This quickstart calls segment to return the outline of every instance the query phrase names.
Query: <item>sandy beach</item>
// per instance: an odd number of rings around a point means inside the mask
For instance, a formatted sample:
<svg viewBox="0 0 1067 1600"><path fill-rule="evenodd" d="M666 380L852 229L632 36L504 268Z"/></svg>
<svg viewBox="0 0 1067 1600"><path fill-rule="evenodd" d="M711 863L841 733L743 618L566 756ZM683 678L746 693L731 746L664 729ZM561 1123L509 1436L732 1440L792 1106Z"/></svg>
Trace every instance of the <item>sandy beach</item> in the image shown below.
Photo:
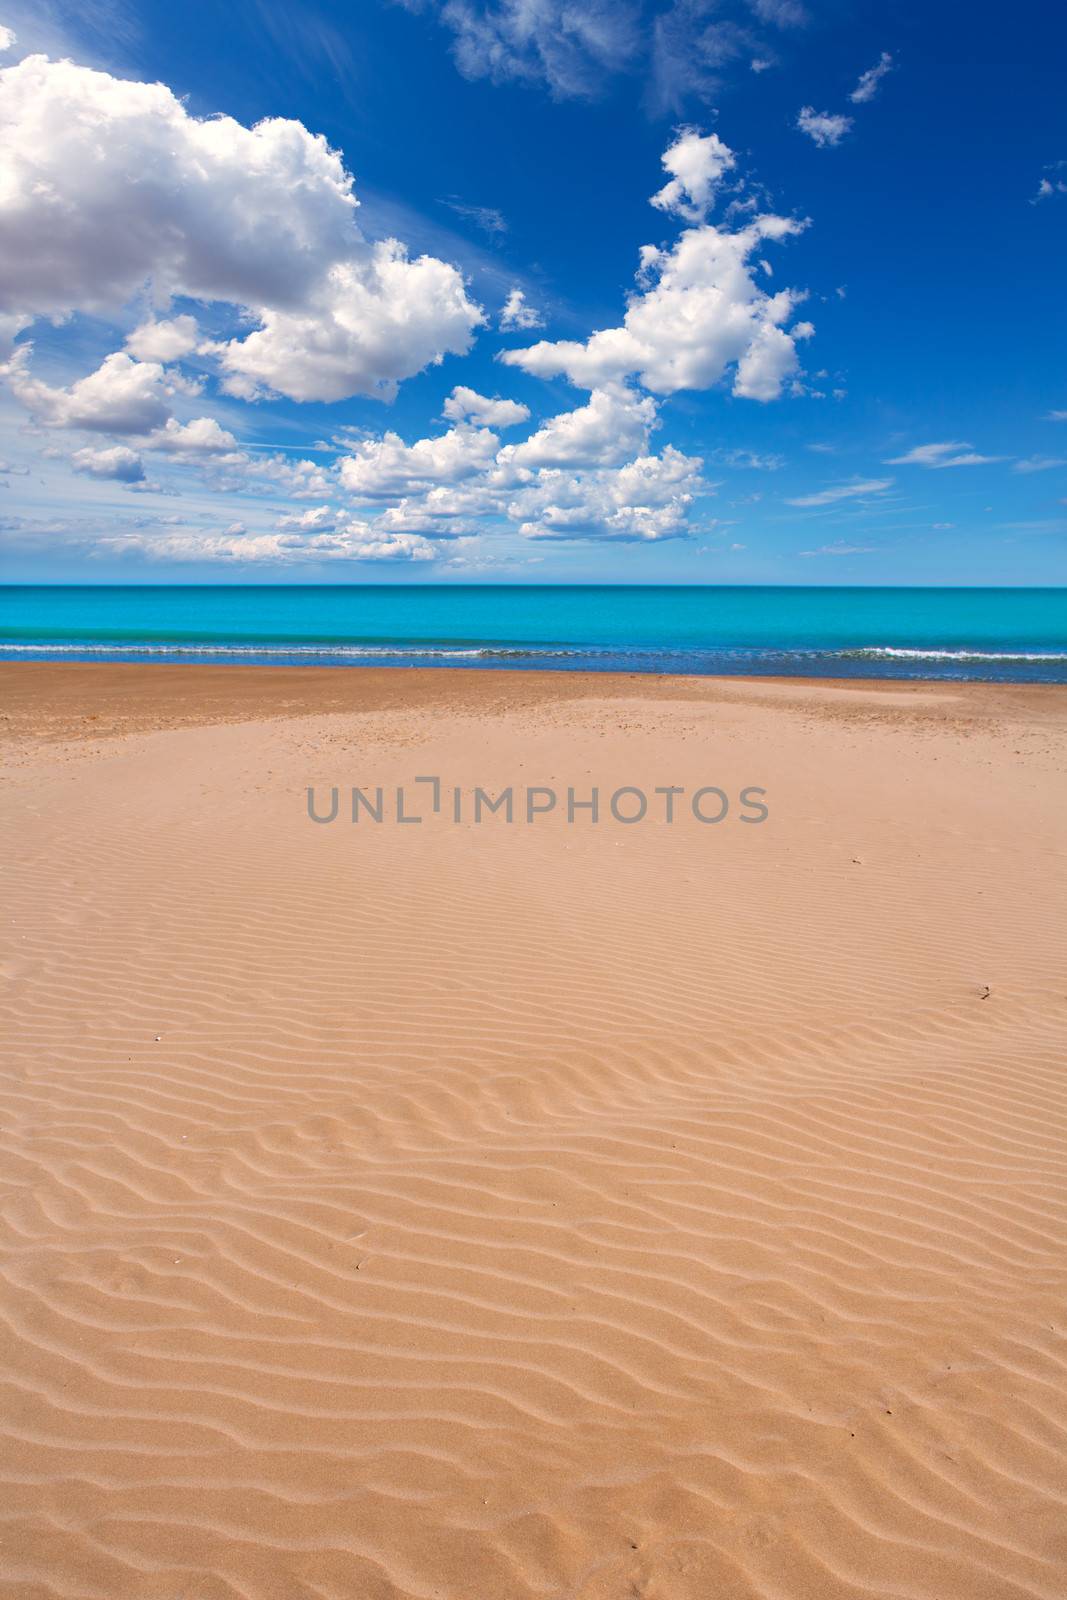
<svg viewBox="0 0 1067 1600"><path fill-rule="evenodd" d="M0 1594L25 1600L1059 1600L1067 1589L1067 687L635 677L579 674L20 663L0 666L3 858L3 1331ZM515 807L473 816L475 789ZM743 790L761 790L766 819L745 817ZM353 786L381 807L351 820Z"/></svg>

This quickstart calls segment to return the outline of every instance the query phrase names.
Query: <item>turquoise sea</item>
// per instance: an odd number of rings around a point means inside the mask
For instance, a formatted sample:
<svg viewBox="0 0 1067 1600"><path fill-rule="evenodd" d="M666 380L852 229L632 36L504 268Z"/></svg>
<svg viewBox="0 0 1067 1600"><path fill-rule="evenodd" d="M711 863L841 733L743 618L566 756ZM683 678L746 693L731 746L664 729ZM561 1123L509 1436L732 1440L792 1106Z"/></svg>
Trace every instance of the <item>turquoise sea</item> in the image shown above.
<svg viewBox="0 0 1067 1600"><path fill-rule="evenodd" d="M476 586L0 586L0 659L200 661L341 666L371 665L853 677L1067 681L1067 589L967 588Z"/></svg>

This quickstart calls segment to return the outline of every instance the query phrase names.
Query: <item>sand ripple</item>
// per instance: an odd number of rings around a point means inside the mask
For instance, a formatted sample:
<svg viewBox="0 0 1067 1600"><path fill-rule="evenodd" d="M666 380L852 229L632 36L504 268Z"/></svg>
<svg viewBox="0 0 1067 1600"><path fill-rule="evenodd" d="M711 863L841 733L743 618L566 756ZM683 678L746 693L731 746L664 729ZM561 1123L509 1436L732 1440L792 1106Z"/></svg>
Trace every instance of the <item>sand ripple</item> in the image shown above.
<svg viewBox="0 0 1067 1600"><path fill-rule="evenodd" d="M1062 778L1047 754L1024 774L1004 767L1008 732L806 717L787 709L634 708L628 730L594 701L484 719L318 719L169 732L34 758L3 800L8 840L3 1125L3 1594L31 1600L899 1600L1061 1600L1067 1573L1067 1230ZM720 763L782 796L774 829L715 838L687 830L312 829L300 812L305 781L429 770L428 761L586 775L598 763L685 780Z"/></svg>

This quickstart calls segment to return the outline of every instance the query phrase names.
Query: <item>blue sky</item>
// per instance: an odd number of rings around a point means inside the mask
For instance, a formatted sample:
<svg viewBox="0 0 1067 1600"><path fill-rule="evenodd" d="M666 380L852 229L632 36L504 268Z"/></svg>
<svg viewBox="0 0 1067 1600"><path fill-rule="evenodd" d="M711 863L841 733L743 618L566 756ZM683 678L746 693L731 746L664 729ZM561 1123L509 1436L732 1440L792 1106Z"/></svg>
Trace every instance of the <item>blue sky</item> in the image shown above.
<svg viewBox="0 0 1067 1600"><path fill-rule="evenodd" d="M0 76L0 329L5 335L0 552L8 581L580 581L746 583L1067 583L1067 399L1062 310L1067 164L1061 75L1067 20L1052 8L902 4L862 9L822 0L666 0L631 7L559 0L368 0L353 7L245 4L0 6L9 39Z"/></svg>

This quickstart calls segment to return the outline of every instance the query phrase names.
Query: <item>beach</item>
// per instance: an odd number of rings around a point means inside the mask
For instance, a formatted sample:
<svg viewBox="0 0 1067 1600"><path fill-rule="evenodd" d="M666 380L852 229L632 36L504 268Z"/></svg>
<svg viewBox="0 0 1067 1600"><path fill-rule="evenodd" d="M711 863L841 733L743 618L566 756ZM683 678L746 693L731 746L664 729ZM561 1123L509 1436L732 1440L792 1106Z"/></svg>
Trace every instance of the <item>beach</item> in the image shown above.
<svg viewBox="0 0 1067 1600"><path fill-rule="evenodd" d="M3 1439L0 1595L36 1600L1053 1600L1067 1589L1067 1078L1067 685L20 661L0 664L5 904L3 927Z"/></svg>

